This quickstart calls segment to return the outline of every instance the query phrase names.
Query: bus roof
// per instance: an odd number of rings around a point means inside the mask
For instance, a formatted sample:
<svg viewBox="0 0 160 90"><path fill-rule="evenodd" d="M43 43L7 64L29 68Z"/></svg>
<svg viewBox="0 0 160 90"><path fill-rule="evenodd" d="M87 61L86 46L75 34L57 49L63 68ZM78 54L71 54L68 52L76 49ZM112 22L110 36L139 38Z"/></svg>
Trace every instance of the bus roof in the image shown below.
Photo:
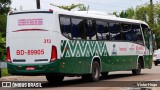
<svg viewBox="0 0 160 90"><path fill-rule="evenodd" d="M144 24L148 26L149 25L145 22L140 20L130 19L117 17L113 15L108 14L103 12L91 11L62 11L64 12L58 11L58 14L71 15L76 16L87 17L92 18L103 19L116 21L125 22L131 23Z"/></svg>
<svg viewBox="0 0 160 90"><path fill-rule="evenodd" d="M7 14L9 15L20 14L24 13L22 14L27 13L53 13L53 10L50 9L46 10L40 9L37 9L33 10L17 10L11 11Z"/></svg>
<svg viewBox="0 0 160 90"><path fill-rule="evenodd" d="M12 13L20 13L27 12L25 13L30 12L43 12L41 13L45 12L49 12L52 13L53 11L57 13L57 14L68 15L78 16L83 17L94 18L99 19L103 19L115 21L126 22L131 23L144 24L148 26L149 25L145 22L140 20L130 19L117 17L113 15L108 14L104 12L90 11L70 11L59 9L54 10L50 9L46 10L40 9L37 9L33 10L29 10L17 11L13 11L9 12L9 16L11 12Z"/></svg>

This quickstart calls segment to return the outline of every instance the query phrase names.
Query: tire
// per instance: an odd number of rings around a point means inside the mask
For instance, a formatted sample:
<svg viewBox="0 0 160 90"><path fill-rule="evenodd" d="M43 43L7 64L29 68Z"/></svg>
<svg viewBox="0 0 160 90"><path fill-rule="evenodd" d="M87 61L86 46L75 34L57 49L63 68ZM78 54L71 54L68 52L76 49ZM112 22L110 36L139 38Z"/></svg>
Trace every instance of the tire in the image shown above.
<svg viewBox="0 0 160 90"><path fill-rule="evenodd" d="M159 63L155 61L154 63L156 67L158 64Z"/></svg>
<svg viewBox="0 0 160 90"><path fill-rule="evenodd" d="M92 64L92 70L91 74L88 74L82 75L82 80L87 81L91 81L95 82L99 80L100 76L100 66L98 62L96 61L95 60Z"/></svg>
<svg viewBox="0 0 160 90"><path fill-rule="evenodd" d="M46 80L47 78L48 82L53 83L59 83L63 81L64 77L63 75L46 75Z"/></svg>
<svg viewBox="0 0 160 90"><path fill-rule="evenodd" d="M103 78L107 78L109 72L103 72L101 73L102 77Z"/></svg>
<svg viewBox="0 0 160 90"><path fill-rule="evenodd" d="M100 74L100 66L98 62L96 61L95 60L92 64L92 71L91 76L91 80L94 81L94 82L99 80Z"/></svg>
<svg viewBox="0 0 160 90"><path fill-rule="evenodd" d="M142 63L139 58L138 63L138 69L136 69L132 70L132 74L135 75L140 75L142 66L141 67Z"/></svg>

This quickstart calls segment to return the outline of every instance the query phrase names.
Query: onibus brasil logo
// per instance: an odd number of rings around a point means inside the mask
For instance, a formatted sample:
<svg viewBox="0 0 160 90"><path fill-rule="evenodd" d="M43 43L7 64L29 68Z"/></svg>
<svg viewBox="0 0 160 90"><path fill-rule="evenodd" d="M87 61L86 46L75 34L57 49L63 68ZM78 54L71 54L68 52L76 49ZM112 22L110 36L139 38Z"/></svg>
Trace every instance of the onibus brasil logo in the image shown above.
<svg viewBox="0 0 160 90"><path fill-rule="evenodd" d="M16 82L10 82L6 81L8 82L2 82L1 85L3 87L8 87L6 88L13 87L21 87L19 88L23 87L21 88L28 87L26 88L30 87L33 88L42 87L42 83L34 82L18 82L20 81Z"/></svg>

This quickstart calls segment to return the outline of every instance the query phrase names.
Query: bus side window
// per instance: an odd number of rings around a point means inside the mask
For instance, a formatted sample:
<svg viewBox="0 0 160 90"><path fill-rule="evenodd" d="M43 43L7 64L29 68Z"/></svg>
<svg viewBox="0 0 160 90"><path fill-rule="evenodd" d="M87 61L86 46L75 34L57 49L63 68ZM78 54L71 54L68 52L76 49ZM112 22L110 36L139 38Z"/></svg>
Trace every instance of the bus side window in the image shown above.
<svg viewBox="0 0 160 90"><path fill-rule="evenodd" d="M84 28L83 27L83 20L79 18L74 18L70 19L72 20L72 38L75 39L81 39L83 37L81 36Z"/></svg>
<svg viewBox="0 0 160 90"><path fill-rule="evenodd" d="M109 26L110 36L111 40L121 40L121 28L119 23L113 22L109 22Z"/></svg>
<svg viewBox="0 0 160 90"><path fill-rule="evenodd" d="M122 40L131 41L132 40L131 29L131 24L127 24L123 23L122 25L121 23L122 29Z"/></svg>
<svg viewBox="0 0 160 90"><path fill-rule="evenodd" d="M149 30L148 26L142 24L141 27L142 25L142 29L145 41L145 45L146 45L148 49L149 47L149 39L150 33L149 35L150 30Z"/></svg>
<svg viewBox="0 0 160 90"><path fill-rule="evenodd" d="M97 28L97 39L100 40L109 40L110 39L109 35L108 24L106 21L98 20L97 21L97 26L96 24Z"/></svg>
<svg viewBox="0 0 160 90"><path fill-rule="evenodd" d="M87 20L87 23L85 25L86 35L87 33L86 37L87 35L87 40L96 40L96 21L94 20Z"/></svg>
<svg viewBox="0 0 160 90"><path fill-rule="evenodd" d="M69 17L65 17L61 16L60 19L60 26L62 35L65 36L65 37L70 39L71 37L71 27L70 18Z"/></svg>
<svg viewBox="0 0 160 90"><path fill-rule="evenodd" d="M132 27L132 35L133 41L137 42L139 44L143 45L143 41L142 34L140 27L140 25L138 24L133 24Z"/></svg>

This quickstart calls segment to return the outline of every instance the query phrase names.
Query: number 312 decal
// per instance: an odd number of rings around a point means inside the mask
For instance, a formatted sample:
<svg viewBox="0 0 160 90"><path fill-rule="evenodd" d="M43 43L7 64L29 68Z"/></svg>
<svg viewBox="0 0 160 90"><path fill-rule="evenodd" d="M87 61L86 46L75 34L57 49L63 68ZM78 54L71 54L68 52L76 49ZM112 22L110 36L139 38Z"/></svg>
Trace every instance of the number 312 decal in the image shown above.
<svg viewBox="0 0 160 90"><path fill-rule="evenodd" d="M44 43L51 43L52 42L51 39L44 39Z"/></svg>

